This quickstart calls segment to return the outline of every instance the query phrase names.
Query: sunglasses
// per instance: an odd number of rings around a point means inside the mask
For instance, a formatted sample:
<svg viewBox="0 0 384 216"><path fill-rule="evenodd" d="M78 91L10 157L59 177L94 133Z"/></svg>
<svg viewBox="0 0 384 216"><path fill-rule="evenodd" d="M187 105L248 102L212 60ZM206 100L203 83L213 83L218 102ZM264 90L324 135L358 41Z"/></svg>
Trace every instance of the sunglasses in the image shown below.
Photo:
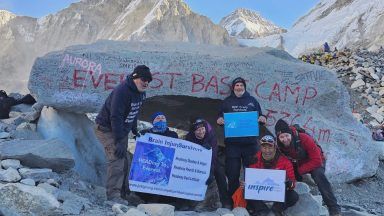
<svg viewBox="0 0 384 216"><path fill-rule="evenodd" d="M275 141L274 137L270 135L265 135L267 136L263 136L260 141L262 143L269 143L274 144L275 142Z"/></svg>
<svg viewBox="0 0 384 216"><path fill-rule="evenodd" d="M142 82L147 82L149 83L153 80L149 78L144 78L142 77L140 78Z"/></svg>

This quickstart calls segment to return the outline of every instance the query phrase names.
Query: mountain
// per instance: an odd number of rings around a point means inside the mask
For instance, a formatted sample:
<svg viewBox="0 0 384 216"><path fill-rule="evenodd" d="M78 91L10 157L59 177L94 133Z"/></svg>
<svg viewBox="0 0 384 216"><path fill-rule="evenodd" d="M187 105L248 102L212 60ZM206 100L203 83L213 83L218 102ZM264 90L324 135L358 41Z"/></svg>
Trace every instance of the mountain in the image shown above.
<svg viewBox="0 0 384 216"><path fill-rule="evenodd" d="M278 36L274 35L257 40L251 41L252 40L241 41L241 44L251 46L261 46L265 45L273 47L280 47L288 51L291 55L296 56L306 52L310 52L320 49L325 42L329 43L331 47L344 48L366 48L370 50L375 50L384 44L384 1L380 0L372 0L368 1L362 0L322 0L305 15L298 20L288 32Z"/></svg>
<svg viewBox="0 0 384 216"><path fill-rule="evenodd" d="M286 30L279 27L275 25L271 22L267 20L260 16L257 12L247 9L239 8L227 16L222 19L219 24L220 25L227 29L228 33L232 36L243 39L252 39L286 32Z"/></svg>
<svg viewBox="0 0 384 216"><path fill-rule="evenodd" d="M182 41L200 44L233 45L238 43L229 36L225 29L215 24L206 17L196 14L181 0L83 0L77 3L73 3L67 8L58 12L57 14L49 15L39 19L23 16L16 16L6 11L0 11L0 78L1 89L25 91L29 73L35 58L51 51L58 50L71 45L92 43L99 39L149 41Z"/></svg>

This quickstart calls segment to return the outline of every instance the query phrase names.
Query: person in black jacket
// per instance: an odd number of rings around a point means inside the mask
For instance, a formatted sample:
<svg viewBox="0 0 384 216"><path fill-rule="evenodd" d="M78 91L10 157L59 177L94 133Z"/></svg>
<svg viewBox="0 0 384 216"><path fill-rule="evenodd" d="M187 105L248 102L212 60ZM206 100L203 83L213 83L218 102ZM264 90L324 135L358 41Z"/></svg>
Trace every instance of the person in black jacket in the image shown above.
<svg viewBox="0 0 384 216"><path fill-rule="evenodd" d="M114 89L107 98L101 110L96 118L96 127L95 134L104 147L107 160L107 183L106 187L107 191L107 199L112 201L126 204L126 202L120 198L125 195L124 191L126 187L123 184L128 172L127 146L128 144L128 135L131 130L134 135L137 135L137 117L141 106L146 96L145 91L152 80L152 76L149 68L144 65L138 65L128 77Z"/></svg>
<svg viewBox="0 0 384 216"><path fill-rule="evenodd" d="M257 137L253 136L247 137L233 137L224 139L226 160L225 165L226 174L228 179L228 190L229 196L232 196L233 194L239 186L239 181L241 165L246 166L256 153L258 149L257 141ZM219 117L217 120L217 125L224 125L225 123L223 117L224 113L258 111L259 117L257 121L263 124L266 124L266 117L262 115L262 111L260 105L257 100L246 91L246 83L244 79L240 77L233 79L232 86L232 90L231 95L224 99L219 112Z"/></svg>
<svg viewBox="0 0 384 216"><path fill-rule="evenodd" d="M167 120L163 112L156 112L151 116L152 122L153 127L149 129L142 130L141 129L140 134L143 135L146 133L151 133L164 136L175 138L178 138L178 134L176 132L169 130L168 126L167 125Z"/></svg>
<svg viewBox="0 0 384 216"><path fill-rule="evenodd" d="M16 105L17 103L16 99L12 97L9 97L5 91L4 90L0 90L0 119L7 119L9 118L9 114L12 106Z"/></svg>

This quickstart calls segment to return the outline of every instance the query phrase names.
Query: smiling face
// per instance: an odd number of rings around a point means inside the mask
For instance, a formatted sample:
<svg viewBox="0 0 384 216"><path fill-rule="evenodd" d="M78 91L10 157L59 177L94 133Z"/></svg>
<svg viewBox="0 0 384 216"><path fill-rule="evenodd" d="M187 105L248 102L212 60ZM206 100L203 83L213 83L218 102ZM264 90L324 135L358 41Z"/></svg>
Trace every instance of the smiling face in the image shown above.
<svg viewBox="0 0 384 216"><path fill-rule="evenodd" d="M235 84L233 89L234 93L237 97L241 97L244 93L245 91L245 87L243 83L241 82L239 82Z"/></svg>
<svg viewBox="0 0 384 216"><path fill-rule="evenodd" d="M135 78L137 79L133 79L133 81L135 84L139 92L146 92L144 91L148 88L149 82L150 81L143 78Z"/></svg>
<svg viewBox="0 0 384 216"><path fill-rule="evenodd" d="M206 130L204 126L202 126L200 127L194 131L195 137L198 139L203 139L206 133Z"/></svg>
<svg viewBox="0 0 384 216"><path fill-rule="evenodd" d="M276 145L266 144L261 144L260 146L260 150L263 158L268 161L268 160L272 160L275 156L276 152Z"/></svg>
<svg viewBox="0 0 384 216"><path fill-rule="evenodd" d="M284 143L282 144L286 147L289 147L292 140L292 135L289 133L282 133L280 134L279 134L278 138L281 143Z"/></svg>

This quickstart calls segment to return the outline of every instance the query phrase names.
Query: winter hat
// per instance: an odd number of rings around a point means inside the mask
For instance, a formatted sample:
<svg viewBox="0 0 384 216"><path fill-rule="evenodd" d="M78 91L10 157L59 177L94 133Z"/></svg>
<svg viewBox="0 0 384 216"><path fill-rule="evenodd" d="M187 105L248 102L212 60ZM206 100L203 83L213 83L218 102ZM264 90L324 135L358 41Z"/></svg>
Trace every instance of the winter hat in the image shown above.
<svg viewBox="0 0 384 216"><path fill-rule="evenodd" d="M234 86L237 85L235 84L240 82L244 84L245 90L246 88L246 82L243 78L239 77L235 78L232 82L232 89L234 89Z"/></svg>
<svg viewBox="0 0 384 216"><path fill-rule="evenodd" d="M268 144L274 146L276 145L276 141L274 137L270 135L266 135L264 136L260 139L260 143L261 145Z"/></svg>
<svg viewBox="0 0 384 216"><path fill-rule="evenodd" d="M155 120L157 116L161 115L165 116L166 115L162 112L157 112L151 115L151 122L154 123L155 123L154 120Z"/></svg>
<svg viewBox="0 0 384 216"><path fill-rule="evenodd" d="M205 127L205 121L204 119L199 117L194 117L196 118L190 119L192 120L191 129L192 132L196 131L197 129L201 127Z"/></svg>
<svg viewBox="0 0 384 216"><path fill-rule="evenodd" d="M152 80L152 76L150 70L147 66L143 65L139 65L135 67L133 72L131 74L131 78L134 79L141 78L145 81L151 82Z"/></svg>
<svg viewBox="0 0 384 216"><path fill-rule="evenodd" d="M291 133L291 130L288 124L288 123L281 119L279 119L276 124L275 127L275 132L276 136L279 136L279 134L284 133Z"/></svg>

